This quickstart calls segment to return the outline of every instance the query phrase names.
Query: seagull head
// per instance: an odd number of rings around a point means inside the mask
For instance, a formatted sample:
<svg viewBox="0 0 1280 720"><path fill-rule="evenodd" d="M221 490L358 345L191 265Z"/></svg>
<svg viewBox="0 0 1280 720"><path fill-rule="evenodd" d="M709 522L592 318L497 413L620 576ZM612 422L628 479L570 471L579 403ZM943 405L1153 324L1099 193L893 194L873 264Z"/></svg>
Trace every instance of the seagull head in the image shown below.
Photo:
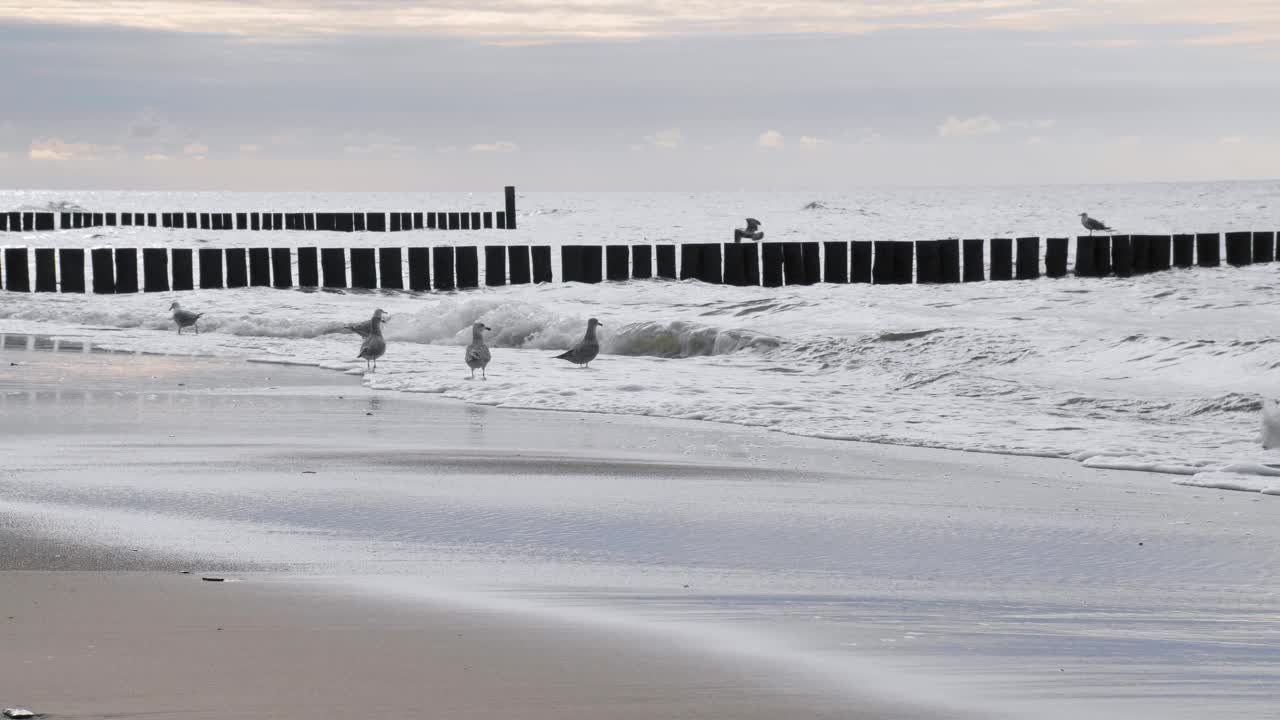
<svg viewBox="0 0 1280 720"><path fill-rule="evenodd" d="M479 322L473 323L473 330L482 331L492 331L492 329L483 323Z"/></svg>
<svg viewBox="0 0 1280 720"><path fill-rule="evenodd" d="M1080 213L1079 217L1083 218L1087 218L1088 217L1087 213L1082 213L1084 212Z"/></svg>
<svg viewBox="0 0 1280 720"><path fill-rule="evenodd" d="M373 317L377 319L382 322L389 322L389 316L380 307L374 311Z"/></svg>
<svg viewBox="0 0 1280 720"><path fill-rule="evenodd" d="M179 303L175 301L171 305L169 309L172 310L178 310L181 308L180 307Z"/></svg>
<svg viewBox="0 0 1280 720"><path fill-rule="evenodd" d="M602 326L603 324L595 318L590 318L588 321L588 327L593 328L597 326Z"/></svg>

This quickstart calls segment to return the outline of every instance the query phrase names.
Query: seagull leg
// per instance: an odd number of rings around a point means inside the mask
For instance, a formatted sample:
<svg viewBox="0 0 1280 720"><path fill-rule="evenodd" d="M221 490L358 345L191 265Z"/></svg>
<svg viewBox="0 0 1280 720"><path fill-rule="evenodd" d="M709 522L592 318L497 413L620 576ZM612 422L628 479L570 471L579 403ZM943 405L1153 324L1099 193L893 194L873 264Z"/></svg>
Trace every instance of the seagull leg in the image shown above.
<svg viewBox="0 0 1280 720"><path fill-rule="evenodd" d="M486 368L482 367L482 380L487 380Z"/></svg>

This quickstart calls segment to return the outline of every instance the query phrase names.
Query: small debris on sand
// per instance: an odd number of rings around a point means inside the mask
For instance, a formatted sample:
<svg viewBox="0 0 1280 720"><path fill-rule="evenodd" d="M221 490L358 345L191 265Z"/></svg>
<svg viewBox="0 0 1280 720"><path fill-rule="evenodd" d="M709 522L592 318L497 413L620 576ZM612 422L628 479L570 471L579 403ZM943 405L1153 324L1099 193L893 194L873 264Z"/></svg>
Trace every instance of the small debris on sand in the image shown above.
<svg viewBox="0 0 1280 720"><path fill-rule="evenodd" d="M225 582L225 578L217 577L201 577L202 581L209 582Z"/></svg>

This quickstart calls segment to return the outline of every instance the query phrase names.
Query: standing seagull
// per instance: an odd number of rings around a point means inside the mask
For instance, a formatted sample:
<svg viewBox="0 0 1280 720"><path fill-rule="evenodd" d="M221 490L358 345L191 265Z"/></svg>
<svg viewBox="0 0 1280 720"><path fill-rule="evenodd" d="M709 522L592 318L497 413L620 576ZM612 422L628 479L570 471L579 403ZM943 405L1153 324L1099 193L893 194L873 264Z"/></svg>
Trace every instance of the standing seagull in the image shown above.
<svg viewBox="0 0 1280 720"><path fill-rule="evenodd" d="M1090 231L1091 236L1095 230L1104 231L1111 231L1112 229L1103 222L1099 220L1090 217L1085 213L1081 213L1080 216L1082 225Z"/></svg>
<svg viewBox="0 0 1280 720"><path fill-rule="evenodd" d="M173 319L177 326L178 335L182 333L182 329L186 327L194 327L197 335L200 333L197 324L198 319L205 313L195 313L181 309L179 303L175 301L171 304L170 308Z"/></svg>
<svg viewBox="0 0 1280 720"><path fill-rule="evenodd" d="M366 359L367 371L370 371L370 364L372 364L372 371L376 371L376 361L385 353L386 344L381 331L384 313L383 309L376 309L370 321L370 329L361 346L358 358Z"/></svg>
<svg viewBox="0 0 1280 720"><path fill-rule="evenodd" d="M588 322L584 338L563 354L556 356L557 359L563 359L581 366L586 367L599 354L599 344L596 337L596 327L602 325L596 318L591 318Z"/></svg>
<svg viewBox="0 0 1280 720"><path fill-rule="evenodd" d="M467 347L465 353L465 362L471 370L471 379L474 379L474 369L482 369L482 379L486 379L485 370L491 359L491 354L483 339L483 332L492 330L481 322L475 322L472 329L472 341Z"/></svg>

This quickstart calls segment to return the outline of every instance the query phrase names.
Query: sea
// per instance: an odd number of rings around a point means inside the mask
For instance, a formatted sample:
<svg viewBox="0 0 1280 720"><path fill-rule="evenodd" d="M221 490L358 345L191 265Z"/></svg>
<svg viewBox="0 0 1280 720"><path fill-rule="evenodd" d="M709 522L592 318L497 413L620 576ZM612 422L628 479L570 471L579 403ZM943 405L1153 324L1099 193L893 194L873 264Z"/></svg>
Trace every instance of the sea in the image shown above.
<svg viewBox="0 0 1280 720"><path fill-rule="evenodd" d="M1172 482L1280 495L1280 453L1262 448L1266 401L1280 393L1278 264L1171 271L1129 278L1068 278L952 285L890 286L828 284L779 288L743 288L654 279L592 285L560 282L448 292L275 290L263 288L107 296L0 292L0 332L77 338L107 349L245 358L260 362L311 365L363 376L366 386L392 392L431 393L478 405L678 418L749 426L820 438L1062 458L1092 466L1166 473ZM119 227L0 234L0 247L360 247L523 244L544 245L714 242L728 240L748 216L759 220L767 242L1078 236L1082 211L1127 234L1280 230L1280 181L993 187L872 187L841 192L608 193L519 191L516 230L381 233L265 232ZM0 209L115 212L470 211L502 210L502 190L484 193L277 193L0 190ZM355 358L360 340L344 326L368 318L376 307L389 312L387 353L373 373ZM590 317L601 320L602 355L588 369L572 371L553 356L576 342ZM493 360L486 380L472 379L461 358L476 321L489 326ZM175 334L168 307L174 301L203 314L199 334Z"/></svg>

